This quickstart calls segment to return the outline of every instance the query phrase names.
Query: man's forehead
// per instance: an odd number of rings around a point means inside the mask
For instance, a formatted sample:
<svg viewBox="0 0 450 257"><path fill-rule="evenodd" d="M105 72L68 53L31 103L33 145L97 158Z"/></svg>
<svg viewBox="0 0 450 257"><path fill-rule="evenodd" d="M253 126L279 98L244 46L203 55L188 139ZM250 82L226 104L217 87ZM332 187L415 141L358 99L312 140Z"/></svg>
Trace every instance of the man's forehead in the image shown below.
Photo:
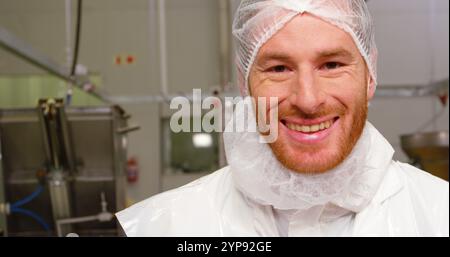
<svg viewBox="0 0 450 257"><path fill-rule="evenodd" d="M322 52L329 52L339 48L345 48L347 51L356 50L352 47L356 47L352 38L349 33L338 27L312 14L306 13L299 14L290 21L282 28L265 42L260 49L261 51L265 51L268 46L282 49L297 48L302 48L307 45L309 51Z"/></svg>
<svg viewBox="0 0 450 257"><path fill-rule="evenodd" d="M287 25L271 37L259 50L257 55L257 59L286 59L296 54L302 54L302 51L311 56L318 57L330 57L334 56L351 57L359 55L359 51L350 35L342 29L308 13L299 14L299 15L291 20ZM305 27L305 22L309 24L307 29L301 29Z"/></svg>

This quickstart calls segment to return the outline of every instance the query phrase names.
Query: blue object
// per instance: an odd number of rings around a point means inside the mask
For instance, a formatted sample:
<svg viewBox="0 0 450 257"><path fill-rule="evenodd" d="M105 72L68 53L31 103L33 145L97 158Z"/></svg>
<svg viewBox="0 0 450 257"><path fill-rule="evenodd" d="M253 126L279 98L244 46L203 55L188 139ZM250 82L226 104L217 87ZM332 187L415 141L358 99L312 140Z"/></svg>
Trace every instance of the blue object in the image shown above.
<svg viewBox="0 0 450 257"><path fill-rule="evenodd" d="M35 191L28 196L12 204L10 208L12 214L13 213L19 213L30 217L37 221L46 231L50 231L49 225L44 221L42 217L35 213L29 210L21 208L20 207L30 202L38 196L40 195L43 190L43 186L39 184Z"/></svg>
<svg viewBox="0 0 450 257"><path fill-rule="evenodd" d="M31 194L28 196L12 204L11 205L11 209L22 206L31 201L35 198L43 191L43 187L42 185L38 185L37 189Z"/></svg>
<svg viewBox="0 0 450 257"><path fill-rule="evenodd" d="M72 101L72 93L70 92L69 91L66 95L66 100L65 104L66 106L70 106Z"/></svg>
<svg viewBox="0 0 450 257"><path fill-rule="evenodd" d="M50 231L50 228L48 224L44 221L42 217L41 217L37 214L29 210L24 209L16 207L17 208L11 208L11 213L19 213L30 217L37 221L46 231Z"/></svg>

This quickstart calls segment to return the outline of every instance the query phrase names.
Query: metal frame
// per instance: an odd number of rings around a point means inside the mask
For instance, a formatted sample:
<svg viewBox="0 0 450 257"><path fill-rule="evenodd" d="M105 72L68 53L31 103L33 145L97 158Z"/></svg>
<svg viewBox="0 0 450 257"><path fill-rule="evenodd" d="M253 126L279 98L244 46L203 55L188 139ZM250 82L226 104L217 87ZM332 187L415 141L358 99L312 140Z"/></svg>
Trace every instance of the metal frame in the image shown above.
<svg viewBox="0 0 450 257"><path fill-rule="evenodd" d="M18 38L3 27L0 27L0 47L1 47L33 65L50 73L74 85L79 88L85 92L94 96L105 102L110 102L107 98L98 92L97 92L91 87L92 83L88 80L83 79L75 76L70 76L69 70L57 64L57 63L38 51L24 41Z"/></svg>
<svg viewBox="0 0 450 257"><path fill-rule="evenodd" d="M6 203L5 202L5 198L6 200L5 193L5 186L3 180L4 182L3 166L2 147L2 137L0 133L0 196L1 194L0 200L0 204ZM0 227L0 232L2 232L4 237L8 237L7 222L6 217L6 213L1 213L0 211L0 222L2 225L2 227Z"/></svg>
<svg viewBox="0 0 450 257"><path fill-rule="evenodd" d="M108 107L101 106L95 107L70 107L59 114L65 116L65 118L57 116L62 119L67 119L71 121L78 120L97 120L108 121L112 134L108 136L113 140L114 153L112 157L114 168L111 180L108 180L111 186L114 186L114 192L107 190L109 198L115 199L115 207L114 211L123 210L126 206L126 179L125 175L126 159L126 153L127 149L122 146L122 139L127 137L127 133L136 127L126 125L130 116L119 106L112 105ZM14 109L6 110L6 116L0 109L0 116L2 123L15 122L31 119L35 122L43 121L43 117L33 115L29 116L30 108L23 108L21 109ZM67 219L69 217L56 217L55 224L66 226L74 222L82 221L87 217L75 217ZM99 221L105 221L106 207L102 205L104 211L96 216ZM59 234L65 235L70 231L63 227L58 229ZM5 219L5 236L8 231L7 223L4 215L0 213L0 219ZM120 236L121 230L119 223L115 223L115 230ZM0 176L3 168L1 165L3 160L0 154ZM75 177L76 181L82 181L87 182L81 177ZM70 137L69 134L62 133L63 137ZM0 188L3 192L3 183L0 183ZM43 131L39 131L43 135L47 135ZM112 205L109 210L112 211L114 205ZM82 118L76 114L83 114ZM2 139L2 135L0 135L0 144ZM107 181L101 178L102 182ZM23 113L28 115L20 115ZM17 114L20 116L14 115L11 114ZM64 138L63 141L68 140Z"/></svg>
<svg viewBox="0 0 450 257"><path fill-rule="evenodd" d="M422 97L442 94L443 92L448 94L449 86L449 79L444 79L432 83L428 85L416 85L418 86L405 85L395 86L381 85L376 89L375 94L376 97Z"/></svg>
<svg viewBox="0 0 450 257"><path fill-rule="evenodd" d="M125 114L123 110L118 106L114 106L111 108L112 128L112 134L114 146L114 157L113 155L115 169L114 174L116 191L115 192L116 205L116 209L119 210L125 209L125 201L126 203L125 195L126 187L125 174L126 160L122 159L123 156L127 157L127 149L123 148L121 144L123 143L123 138L128 136L126 134L122 134L117 131L119 128L127 125L127 121L122 121L117 117ZM117 221L116 226L118 231L121 231L121 226Z"/></svg>

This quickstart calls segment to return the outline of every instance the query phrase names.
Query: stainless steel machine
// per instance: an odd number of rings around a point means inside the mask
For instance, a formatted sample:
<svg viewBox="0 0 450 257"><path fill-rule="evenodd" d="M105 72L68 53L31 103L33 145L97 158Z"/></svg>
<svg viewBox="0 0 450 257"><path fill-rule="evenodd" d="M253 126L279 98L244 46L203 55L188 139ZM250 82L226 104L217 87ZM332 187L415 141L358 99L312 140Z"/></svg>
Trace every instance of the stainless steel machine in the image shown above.
<svg viewBox="0 0 450 257"><path fill-rule="evenodd" d="M37 108L0 110L0 182L3 187L4 199L0 199L0 214L5 220L6 228L3 233L6 236L65 236L71 232L81 236L116 236L120 230L113 214L125 207L125 174L127 133L138 127L127 127L127 115L119 106L103 107L66 107L61 99L41 99Z"/></svg>
<svg viewBox="0 0 450 257"><path fill-rule="evenodd" d="M406 154L410 157L415 165L431 173L432 174L448 181L449 177L449 136L448 131L439 131L437 132L419 133L401 136L401 145Z"/></svg>

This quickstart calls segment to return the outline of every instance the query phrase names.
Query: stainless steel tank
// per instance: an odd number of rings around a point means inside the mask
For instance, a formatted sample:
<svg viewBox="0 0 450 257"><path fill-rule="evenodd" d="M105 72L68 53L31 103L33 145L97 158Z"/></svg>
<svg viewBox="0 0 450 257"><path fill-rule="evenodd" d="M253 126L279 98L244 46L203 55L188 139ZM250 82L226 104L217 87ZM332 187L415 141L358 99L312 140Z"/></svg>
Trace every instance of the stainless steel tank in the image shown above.
<svg viewBox="0 0 450 257"><path fill-rule="evenodd" d="M404 135L401 136L401 146L404 151L415 164L424 170L429 172L432 174L448 181L449 175L449 138L448 131L440 131L438 132L418 133L414 134Z"/></svg>

